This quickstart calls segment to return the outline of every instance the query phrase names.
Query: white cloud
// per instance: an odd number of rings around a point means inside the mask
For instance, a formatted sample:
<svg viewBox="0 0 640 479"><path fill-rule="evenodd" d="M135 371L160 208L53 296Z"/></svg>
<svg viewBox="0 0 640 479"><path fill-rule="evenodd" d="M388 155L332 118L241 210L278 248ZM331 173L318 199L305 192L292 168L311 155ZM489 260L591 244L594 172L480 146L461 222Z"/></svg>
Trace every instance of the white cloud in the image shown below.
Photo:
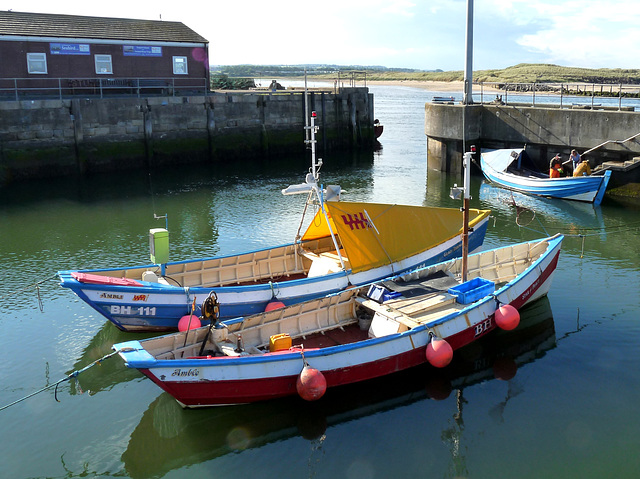
<svg viewBox="0 0 640 479"><path fill-rule="evenodd" d="M0 9L52 13L156 19L183 22L210 41L211 63L216 64L256 63L271 64L334 63L453 70L463 69L467 0L325 0L320 4L295 0L280 0L276 5L260 0L206 3L190 0L177 3L168 0L146 1L112 0L107 3L53 3L42 0L0 0ZM612 6L604 0L474 0L474 69L501 68L523 62L600 67L636 67L639 50L640 1L623 0Z"/></svg>
<svg viewBox="0 0 640 479"><path fill-rule="evenodd" d="M403 16L408 17L412 17L416 14L412 10L417 6L413 3L408 1L401 0L389 2L389 5L383 7L381 10L382 13Z"/></svg>

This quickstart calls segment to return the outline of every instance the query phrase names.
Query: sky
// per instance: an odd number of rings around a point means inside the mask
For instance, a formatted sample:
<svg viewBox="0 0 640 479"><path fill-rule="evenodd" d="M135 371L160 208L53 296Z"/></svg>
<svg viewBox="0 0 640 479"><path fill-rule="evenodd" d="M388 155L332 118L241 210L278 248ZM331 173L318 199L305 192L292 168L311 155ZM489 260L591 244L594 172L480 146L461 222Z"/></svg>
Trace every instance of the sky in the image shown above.
<svg viewBox="0 0 640 479"><path fill-rule="evenodd" d="M0 0L0 10L144 19L182 22L209 41L210 63L216 65L256 64L263 65L302 65L323 64L371 66L425 70L464 70L466 37L467 0L323 0L319 2L300 0L179 1L171 0L111 0L103 2L55 2L40 0ZM473 70L500 69L522 63L545 63L586 68L640 68L640 1L623 0L613 3L609 0L474 0L473 19Z"/></svg>

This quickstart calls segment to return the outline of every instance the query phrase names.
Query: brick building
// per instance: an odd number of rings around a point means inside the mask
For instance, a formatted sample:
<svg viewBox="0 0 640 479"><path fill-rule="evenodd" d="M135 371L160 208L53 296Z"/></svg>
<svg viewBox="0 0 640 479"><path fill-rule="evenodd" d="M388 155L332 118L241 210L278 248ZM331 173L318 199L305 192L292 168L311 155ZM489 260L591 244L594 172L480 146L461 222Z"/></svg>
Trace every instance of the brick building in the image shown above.
<svg viewBox="0 0 640 479"><path fill-rule="evenodd" d="M57 88L61 94L95 93L98 88L120 93L137 92L153 89L168 93L175 89L201 89L209 87L208 41L180 22L159 21L0 11L0 95L6 96L13 89L22 91L46 91L53 94Z"/></svg>

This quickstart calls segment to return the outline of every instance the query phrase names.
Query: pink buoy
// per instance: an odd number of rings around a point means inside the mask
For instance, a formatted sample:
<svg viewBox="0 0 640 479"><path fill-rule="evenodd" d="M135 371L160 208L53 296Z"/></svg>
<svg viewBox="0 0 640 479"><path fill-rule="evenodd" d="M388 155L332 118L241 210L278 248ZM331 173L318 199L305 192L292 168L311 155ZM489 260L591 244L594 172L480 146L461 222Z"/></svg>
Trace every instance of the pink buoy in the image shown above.
<svg viewBox="0 0 640 479"><path fill-rule="evenodd" d="M326 391L327 385L324 375L318 370L305 365L297 379L296 384L296 388L299 395L306 401L314 401L320 399Z"/></svg>
<svg viewBox="0 0 640 479"><path fill-rule="evenodd" d="M433 366L439 368L445 367L451 362L453 355L453 350L450 344L445 340L436 336L432 336L430 341L426 349L426 357L429 363Z"/></svg>
<svg viewBox="0 0 640 479"><path fill-rule="evenodd" d="M268 312L277 309L284 308L285 304L279 301L271 301L266 305L265 312Z"/></svg>
<svg viewBox="0 0 640 479"><path fill-rule="evenodd" d="M520 320L520 316L516 308L510 305L506 304L501 306L496 310L494 315L497 326L504 330L509 331L515 329L519 324Z"/></svg>
<svg viewBox="0 0 640 479"><path fill-rule="evenodd" d="M183 332L189 330L197 329L197 328L201 327L201 321L197 316L193 315L186 315L181 317L178 323L178 331Z"/></svg>

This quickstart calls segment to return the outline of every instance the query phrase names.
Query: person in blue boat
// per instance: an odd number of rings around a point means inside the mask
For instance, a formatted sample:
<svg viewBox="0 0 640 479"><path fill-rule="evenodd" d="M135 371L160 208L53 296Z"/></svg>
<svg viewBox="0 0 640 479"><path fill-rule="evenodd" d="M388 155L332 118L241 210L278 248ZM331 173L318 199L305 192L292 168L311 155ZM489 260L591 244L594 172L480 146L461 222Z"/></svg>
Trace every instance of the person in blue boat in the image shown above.
<svg viewBox="0 0 640 479"><path fill-rule="evenodd" d="M579 153L575 150L571 150L571 154L569 156L570 161L571 159L571 163L573 166L573 171L575 171L582 160L582 158Z"/></svg>
<svg viewBox="0 0 640 479"><path fill-rule="evenodd" d="M559 153L551 159L550 164L549 177L553 179L554 178L559 178L563 176L563 172L561 159Z"/></svg>
<svg viewBox="0 0 640 479"><path fill-rule="evenodd" d="M579 155L575 149L571 151L570 158L572 160L573 168L573 177L584 176L591 176L591 169L588 160L582 158L580 154Z"/></svg>
<svg viewBox="0 0 640 479"><path fill-rule="evenodd" d="M573 170L574 172L582 160L580 154L574 149L572 149L570 155L570 159L572 160Z"/></svg>

